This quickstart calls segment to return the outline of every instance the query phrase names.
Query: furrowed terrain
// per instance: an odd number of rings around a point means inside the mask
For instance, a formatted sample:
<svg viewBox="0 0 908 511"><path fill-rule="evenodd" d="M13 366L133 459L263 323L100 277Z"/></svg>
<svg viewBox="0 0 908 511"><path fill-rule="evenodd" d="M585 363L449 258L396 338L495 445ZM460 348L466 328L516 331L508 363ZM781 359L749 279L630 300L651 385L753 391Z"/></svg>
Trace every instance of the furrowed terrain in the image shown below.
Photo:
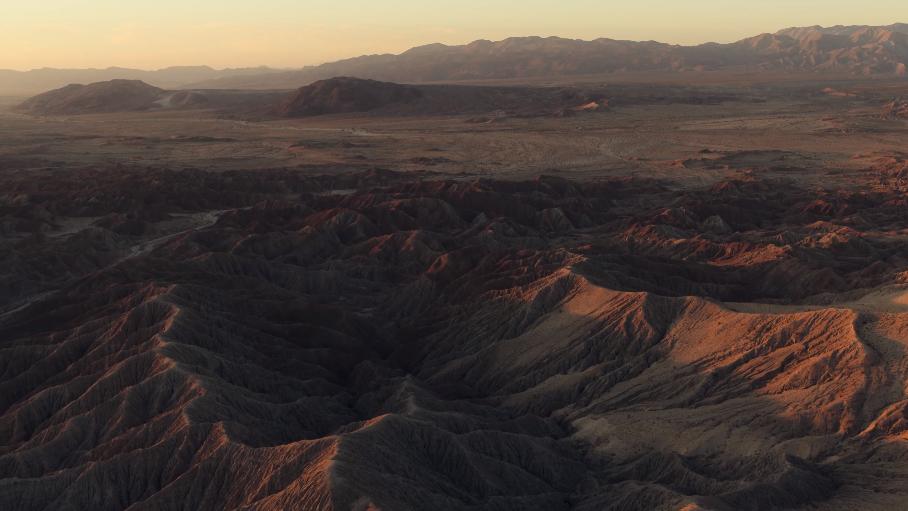
<svg viewBox="0 0 908 511"><path fill-rule="evenodd" d="M582 510L897 509L908 497L908 255L906 123L899 115L902 84L815 83L779 88L605 88L609 108L567 117L477 114L354 113L256 123L232 120L208 111L34 117L8 112L0 121L0 508L31 510L257 509L388 510Z"/></svg>

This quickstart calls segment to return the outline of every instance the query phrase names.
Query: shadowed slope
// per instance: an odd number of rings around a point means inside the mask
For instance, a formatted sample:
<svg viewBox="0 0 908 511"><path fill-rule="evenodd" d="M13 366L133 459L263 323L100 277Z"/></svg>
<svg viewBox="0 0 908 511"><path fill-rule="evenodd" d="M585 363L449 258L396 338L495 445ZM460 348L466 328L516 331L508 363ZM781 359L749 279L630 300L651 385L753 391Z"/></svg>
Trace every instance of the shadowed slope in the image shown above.
<svg viewBox="0 0 908 511"><path fill-rule="evenodd" d="M530 182L420 181L392 172L315 178L277 170L262 174L116 171L87 199L89 180L36 173L20 183L8 175L8 188L45 205L50 223L71 214L141 211L150 231L109 237L110 256L87 265L61 260L48 295L37 280L22 307L3 310L0 325L0 504L21 509L541 509L837 509L862 501L881 510L908 494L904 443L907 315L898 308L876 313L870 300L840 292L899 282L906 267L904 241L859 224L905 226L897 192L807 192L787 182L732 180L706 190L673 191L653 181L625 180L579 183L545 177ZM33 261L53 260L62 240L31 238ZM177 231L166 222L176 213L210 213L205 222ZM29 215L33 204L9 205L4 218ZM763 205L751 216L741 214L749 199Z"/></svg>

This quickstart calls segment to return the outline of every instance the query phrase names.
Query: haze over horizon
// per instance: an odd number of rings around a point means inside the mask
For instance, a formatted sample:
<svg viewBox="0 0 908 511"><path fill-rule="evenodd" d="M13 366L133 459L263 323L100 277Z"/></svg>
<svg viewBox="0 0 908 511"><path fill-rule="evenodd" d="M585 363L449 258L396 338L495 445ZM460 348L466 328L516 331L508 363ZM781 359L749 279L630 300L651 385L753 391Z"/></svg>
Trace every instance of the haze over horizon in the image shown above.
<svg viewBox="0 0 908 511"><path fill-rule="evenodd" d="M697 0L681 4L664 0L644 0L628 5L580 0L553 5L549 2L504 0L484 2L473 0L436 2L432 5L406 0L377 3L354 0L337 7L309 1L267 0L251 5L246 2L202 0L186 6L174 0L137 0L127 4L110 0L62 1L21 3L6 7L0 27L0 44L18 51L0 53L0 69L124 67L150 69L187 65L208 65L219 68L264 66L295 68L366 54L398 53L415 46L432 43L462 44L479 39L494 39L532 35L590 39L602 37L632 40L651 40L682 45L732 41L793 26L853 24L885 25L905 20L908 14L901 1L881 0L861 3L807 0L794 5L780 0L733 6L723 0Z"/></svg>

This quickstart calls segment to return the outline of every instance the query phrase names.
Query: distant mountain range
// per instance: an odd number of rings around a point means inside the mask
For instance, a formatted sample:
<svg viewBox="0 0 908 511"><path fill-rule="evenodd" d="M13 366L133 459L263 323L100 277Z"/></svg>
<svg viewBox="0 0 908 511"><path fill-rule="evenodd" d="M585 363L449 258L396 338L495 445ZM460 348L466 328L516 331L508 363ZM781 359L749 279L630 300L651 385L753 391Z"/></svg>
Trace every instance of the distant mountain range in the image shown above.
<svg viewBox="0 0 908 511"><path fill-rule="evenodd" d="M265 67L228 69L217 70L207 66L180 66L151 71L114 67L103 69L61 69L45 68L26 71L0 70L0 94L13 95L23 95L46 91L72 84L85 84L119 79L138 80L164 88L181 88L187 84L229 77L238 78L245 76L260 76L276 70Z"/></svg>
<svg viewBox="0 0 908 511"><path fill-rule="evenodd" d="M169 68L157 71L141 71L117 68L105 70L59 70L45 69L26 72L0 71L0 93L42 91L77 82L94 82L119 78L138 79L159 87L176 88L265 89L292 89L318 80L339 76L347 76L406 83L565 76L619 72L671 72L712 70L834 72L858 75L908 75L908 24L899 23L886 26L850 26L789 28L772 34L764 34L727 44L710 43L694 46L671 45L652 41L640 42L599 39L588 41L561 38L521 37L494 42L485 40L454 46L435 44L417 47L398 55L368 55L290 71L259 68L216 70L206 67Z"/></svg>
<svg viewBox="0 0 908 511"><path fill-rule="evenodd" d="M215 79L193 85L202 88L291 88L306 83L335 76L347 76L408 83L563 76L620 72L669 72L719 70L834 72L862 75L905 75L908 61L908 23L881 27L853 26L791 28L772 34L765 34L728 44L711 43L695 46L679 46L650 41L640 42L599 39L588 41L559 38L523 37L494 42L482 40L459 46L435 44L414 48L399 55L376 55L353 58L300 70Z"/></svg>

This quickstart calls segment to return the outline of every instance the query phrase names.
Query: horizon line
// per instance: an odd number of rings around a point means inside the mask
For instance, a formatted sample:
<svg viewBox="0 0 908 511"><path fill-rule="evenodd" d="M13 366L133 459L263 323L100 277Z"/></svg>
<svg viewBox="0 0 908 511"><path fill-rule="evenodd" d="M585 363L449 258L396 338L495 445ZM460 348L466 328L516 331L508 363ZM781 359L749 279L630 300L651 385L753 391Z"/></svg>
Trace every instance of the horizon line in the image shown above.
<svg viewBox="0 0 908 511"><path fill-rule="evenodd" d="M763 32L726 42L708 41L692 44L672 43L651 39L618 39L602 36L590 39L566 37L555 35L542 36L538 35L518 35L497 39L480 38L457 44L452 44L437 42L411 46L398 52L374 53L363 53L317 63L294 66L274 66L266 64L217 67L207 64L177 64L154 68L133 67L126 65L113 64L105 67L65 67L45 66L29 68L0 68L0 72L11 72L26 73L40 71L100 71L121 70L147 72L157 72L182 68L207 68L215 71L246 70L260 69L279 72L286 71L296 71L356 58L383 55L399 56L411 50L431 46L443 46L451 48L467 46L479 42L487 42L498 43L514 39L557 39L586 42L592 42L604 40L637 43L656 43L671 46L692 48L716 44L721 45L734 44L749 39L766 35L776 35L786 30L803 29L828 29L854 27L883 28L899 25L908 25L908 23L896 21L888 24L874 25L852 24L790 26L779 29L773 32Z"/></svg>

